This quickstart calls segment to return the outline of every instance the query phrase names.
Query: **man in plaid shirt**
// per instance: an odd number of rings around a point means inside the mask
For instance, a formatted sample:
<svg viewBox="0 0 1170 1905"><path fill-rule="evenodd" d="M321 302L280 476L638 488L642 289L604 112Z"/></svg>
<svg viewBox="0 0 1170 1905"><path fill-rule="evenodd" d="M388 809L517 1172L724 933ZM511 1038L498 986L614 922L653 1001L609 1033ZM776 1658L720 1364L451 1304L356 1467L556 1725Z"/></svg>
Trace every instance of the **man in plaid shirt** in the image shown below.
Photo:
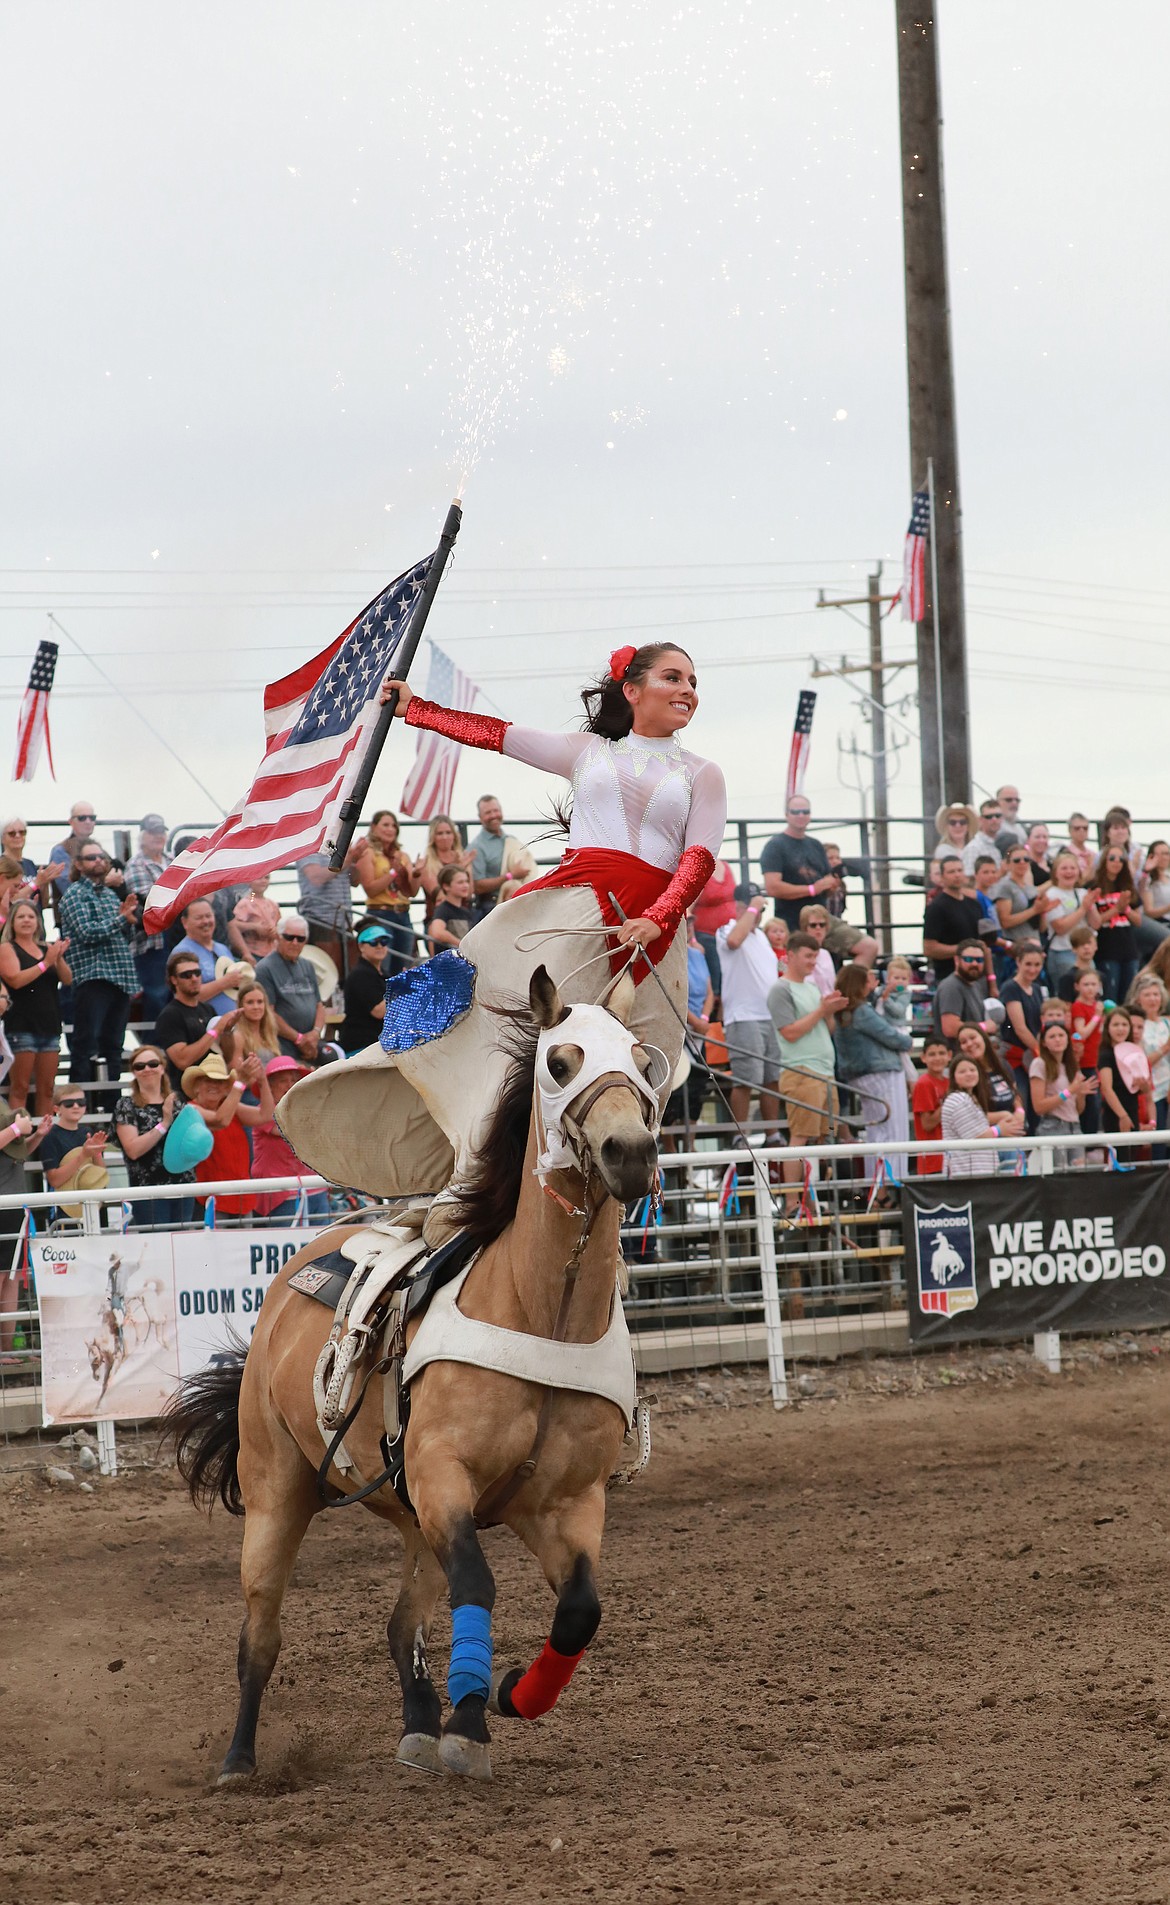
<svg viewBox="0 0 1170 1905"><path fill-rule="evenodd" d="M132 928L131 947L144 1003L144 1019L151 1028L158 1015L170 1002L172 994L166 978L167 950L163 933L148 935L137 922ZM139 850L127 863L124 875L126 891L136 893L143 902L173 857L166 850L167 828L162 816L151 813L144 816L140 824ZM153 1035L151 1031L139 1034L145 1039Z"/></svg>
<svg viewBox="0 0 1170 1905"><path fill-rule="evenodd" d="M95 1077L95 1058L105 1058L111 1086L90 1101L109 1114L118 1098L124 1042L131 1002L139 987L130 945L138 899L133 893L123 899L106 883L112 867L109 858L97 844L88 840L79 849L71 881L59 905L62 931L68 939L73 981L73 1025L71 1041L71 1082L87 1084Z"/></svg>

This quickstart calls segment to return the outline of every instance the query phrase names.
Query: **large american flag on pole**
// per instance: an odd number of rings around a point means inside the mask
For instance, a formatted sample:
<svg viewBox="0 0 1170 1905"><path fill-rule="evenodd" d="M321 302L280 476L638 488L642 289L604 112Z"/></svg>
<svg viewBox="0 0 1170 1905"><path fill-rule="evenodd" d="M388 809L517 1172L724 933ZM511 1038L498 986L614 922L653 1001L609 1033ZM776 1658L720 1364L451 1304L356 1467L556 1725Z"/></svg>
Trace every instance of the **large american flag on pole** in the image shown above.
<svg viewBox="0 0 1170 1905"><path fill-rule="evenodd" d="M460 744L430 730L419 729L415 762L406 782L400 805L406 813L417 819L428 820L451 812L455 778L461 752ZM459 670L445 652L431 643L426 698L453 710L472 711L478 696L477 686Z"/></svg>
<svg viewBox="0 0 1170 1905"><path fill-rule="evenodd" d="M49 728L49 702L58 654L58 644L44 639L38 645L31 669L29 681L20 711L12 778L14 782L30 781L34 778L43 744L46 751L51 775L55 778Z"/></svg>
<svg viewBox="0 0 1170 1905"><path fill-rule="evenodd" d="M289 864L330 845L343 803L362 763L367 740L379 714L378 691L407 628L433 558L428 556L383 590L327 649L264 690L265 755L249 790L213 833L195 842L172 862L149 893L142 923L146 932L159 932L193 900L225 886Z"/></svg>
<svg viewBox="0 0 1170 1905"><path fill-rule="evenodd" d="M789 760L786 791L786 803L803 791L804 779L811 743L811 731L816 701L816 691L802 690L799 695Z"/></svg>
<svg viewBox="0 0 1170 1905"><path fill-rule="evenodd" d="M926 616L926 552L930 529L930 514L929 491L925 488L914 493L911 518L904 544L903 575L901 590L901 613L903 621L921 622Z"/></svg>

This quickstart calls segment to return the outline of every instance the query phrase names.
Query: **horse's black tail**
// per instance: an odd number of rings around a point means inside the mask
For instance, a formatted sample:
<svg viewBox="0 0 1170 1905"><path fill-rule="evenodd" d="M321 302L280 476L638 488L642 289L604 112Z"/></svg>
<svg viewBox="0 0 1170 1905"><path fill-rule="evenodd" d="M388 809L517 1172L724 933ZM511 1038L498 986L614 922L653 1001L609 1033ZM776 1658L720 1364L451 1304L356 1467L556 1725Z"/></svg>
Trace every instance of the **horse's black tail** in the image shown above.
<svg viewBox="0 0 1170 1905"><path fill-rule="evenodd" d="M229 1355L222 1355L214 1365L184 1380L164 1415L163 1440L173 1444L179 1470L187 1484L193 1503L211 1510L217 1497L231 1515L243 1516L244 1508L237 1467L240 1444L239 1400L246 1350L243 1345L234 1345Z"/></svg>

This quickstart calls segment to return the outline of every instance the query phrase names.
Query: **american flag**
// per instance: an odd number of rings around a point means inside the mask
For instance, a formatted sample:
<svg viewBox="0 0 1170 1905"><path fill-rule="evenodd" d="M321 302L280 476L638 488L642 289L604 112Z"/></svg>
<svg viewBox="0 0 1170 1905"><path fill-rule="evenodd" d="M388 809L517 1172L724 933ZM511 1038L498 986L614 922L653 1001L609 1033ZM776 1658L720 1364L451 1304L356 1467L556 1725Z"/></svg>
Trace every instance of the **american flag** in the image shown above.
<svg viewBox="0 0 1170 1905"><path fill-rule="evenodd" d="M803 790L804 778L811 745L811 730L817 697L815 691L801 690L799 695L789 760L786 793L786 803Z"/></svg>
<svg viewBox="0 0 1170 1905"><path fill-rule="evenodd" d="M930 529L930 506L928 489L914 492L911 518L904 544L903 578L901 590L902 620L918 623L924 619L926 611L926 552Z"/></svg>
<svg viewBox="0 0 1170 1905"><path fill-rule="evenodd" d="M415 763L406 781L400 805L413 818L428 820L451 811L455 778L461 751L460 744L429 730L419 729ZM478 688L455 665L445 652L431 643L426 698L445 707L460 711L472 711L478 696Z"/></svg>
<svg viewBox="0 0 1170 1905"><path fill-rule="evenodd" d="M46 749L51 776L55 778L49 728L49 699L53 685L59 644L45 640L38 644L19 716L15 758L12 778L14 782L30 781L34 778L43 744Z"/></svg>
<svg viewBox="0 0 1170 1905"><path fill-rule="evenodd" d="M263 761L246 795L212 834L195 842L171 863L149 894L142 924L146 933L162 931L192 899L289 864L332 844L341 808L360 767L369 733L379 717L378 691L407 628L433 559L428 556L382 591L330 646L297 670L264 689L264 714L267 743Z"/></svg>

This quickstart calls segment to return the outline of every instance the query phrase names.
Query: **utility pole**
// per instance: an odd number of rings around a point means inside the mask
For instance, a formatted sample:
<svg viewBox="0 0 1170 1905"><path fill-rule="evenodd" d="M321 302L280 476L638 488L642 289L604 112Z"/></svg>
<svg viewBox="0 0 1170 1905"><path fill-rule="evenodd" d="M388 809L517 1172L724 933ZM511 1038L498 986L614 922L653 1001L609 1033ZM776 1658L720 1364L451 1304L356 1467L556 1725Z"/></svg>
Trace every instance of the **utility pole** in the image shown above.
<svg viewBox="0 0 1170 1905"><path fill-rule="evenodd" d="M864 605L868 612L870 692L865 698L867 715L870 722L874 812L874 856L878 877L872 888L875 916L884 950L890 951L891 916L889 890L891 873L890 860L887 747L884 684L887 667L883 656L882 605L896 598L881 595L882 566L880 561L875 571L867 577L867 596L829 601L820 590L816 607L847 609ZM865 672L843 662L842 669L832 673ZM896 663L891 665L893 672L905 664ZM814 667L814 679L820 672Z"/></svg>
<svg viewBox="0 0 1170 1905"><path fill-rule="evenodd" d="M933 558L926 563L927 597L924 619L917 626L918 691L922 753L922 791L928 847L934 842L933 816L942 801L969 801L971 785L969 720L958 459L947 274L939 80L935 0L896 0L904 237L911 477L915 490L927 488L929 467L933 481Z"/></svg>

